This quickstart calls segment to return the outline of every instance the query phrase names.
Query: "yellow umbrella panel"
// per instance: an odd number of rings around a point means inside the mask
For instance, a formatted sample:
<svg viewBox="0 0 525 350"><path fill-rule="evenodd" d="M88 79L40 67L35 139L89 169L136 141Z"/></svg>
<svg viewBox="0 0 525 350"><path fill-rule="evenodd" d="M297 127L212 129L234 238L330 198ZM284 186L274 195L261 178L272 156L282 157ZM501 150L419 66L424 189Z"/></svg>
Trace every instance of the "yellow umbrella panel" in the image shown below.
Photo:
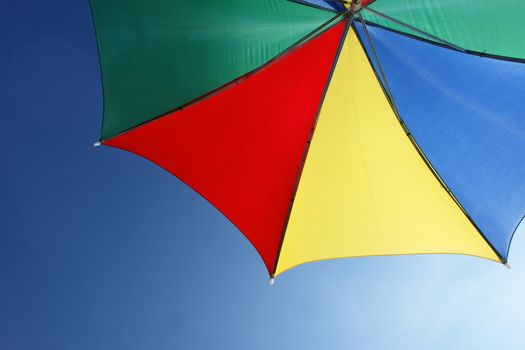
<svg viewBox="0 0 525 350"><path fill-rule="evenodd" d="M447 191L436 178L407 136L397 119L386 97L354 31L350 30L346 38L322 107L295 198L276 270L276 275L302 263L327 259L376 255L443 253L466 254L501 261Z"/></svg>

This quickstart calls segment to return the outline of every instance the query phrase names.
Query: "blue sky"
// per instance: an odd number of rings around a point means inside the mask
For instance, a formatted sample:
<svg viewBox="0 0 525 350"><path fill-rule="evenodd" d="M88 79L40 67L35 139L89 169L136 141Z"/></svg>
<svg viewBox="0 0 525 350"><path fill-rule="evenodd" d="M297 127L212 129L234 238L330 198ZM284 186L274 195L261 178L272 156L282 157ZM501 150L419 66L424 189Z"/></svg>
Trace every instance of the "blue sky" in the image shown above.
<svg viewBox="0 0 525 350"><path fill-rule="evenodd" d="M241 234L209 204L159 167L130 154L109 148L94 148L90 145L98 138L101 120L101 91L94 34L87 1L22 1L3 3L0 19L2 49L0 57L0 115L2 119L0 206L0 349L78 349L351 349L523 349L525 345L525 227L517 231L510 254L511 271L489 261L461 256L419 256L349 259L303 265L280 276L273 288L268 285L266 270L257 254Z"/></svg>

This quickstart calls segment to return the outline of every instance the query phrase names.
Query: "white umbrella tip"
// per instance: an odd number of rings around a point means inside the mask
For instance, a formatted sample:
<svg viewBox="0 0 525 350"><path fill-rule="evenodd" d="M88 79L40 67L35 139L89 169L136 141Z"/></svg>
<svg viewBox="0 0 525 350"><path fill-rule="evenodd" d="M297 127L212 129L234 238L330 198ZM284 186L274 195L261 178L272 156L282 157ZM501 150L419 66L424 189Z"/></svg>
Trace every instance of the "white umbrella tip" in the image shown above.
<svg viewBox="0 0 525 350"><path fill-rule="evenodd" d="M101 144L101 142L99 141L96 142L92 145L95 147L99 147Z"/></svg>
<svg viewBox="0 0 525 350"><path fill-rule="evenodd" d="M270 286L273 286L275 281L275 278L270 278L269 282Z"/></svg>
<svg viewBox="0 0 525 350"><path fill-rule="evenodd" d="M506 268L511 269L511 265L508 263L503 264L506 266L504 267L508 267Z"/></svg>

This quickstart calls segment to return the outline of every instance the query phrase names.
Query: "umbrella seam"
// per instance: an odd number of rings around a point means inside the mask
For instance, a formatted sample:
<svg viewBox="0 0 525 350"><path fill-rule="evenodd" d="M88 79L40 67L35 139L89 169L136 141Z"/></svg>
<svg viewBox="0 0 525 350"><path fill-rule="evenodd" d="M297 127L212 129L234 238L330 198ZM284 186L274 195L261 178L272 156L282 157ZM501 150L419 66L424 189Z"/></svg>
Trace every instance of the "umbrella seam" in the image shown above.
<svg viewBox="0 0 525 350"><path fill-rule="evenodd" d="M102 138L98 141L102 144L107 141L125 134L145 125L153 122L157 120L188 108L197 103L202 102L231 87L236 85L263 70L270 65L299 48L303 45L309 42L317 36L323 33L325 28L343 18L347 12L336 13L337 14L304 36L285 50L280 53L262 65L247 73L211 91L197 98L192 100L181 106L172 109L155 117L124 130L112 136L106 138Z"/></svg>
<svg viewBox="0 0 525 350"><path fill-rule="evenodd" d="M409 24L403 22L393 17L389 16L371 8L367 8L366 11L370 12L378 16L388 20L397 24L401 26L417 32L445 45L449 46L458 51L465 52L467 51L463 48L434 35L429 33Z"/></svg>
<svg viewBox="0 0 525 350"><path fill-rule="evenodd" d="M368 41L375 57L376 62L383 74L382 76L385 84L381 81L368 53L355 26L353 26L354 30L374 72L377 80L391 106L392 110L405 133L415 149L436 179L440 182L441 185L474 227L476 230L504 265L508 261L495 248L472 218L467 212L442 178L438 172L417 143L401 116L394 101L393 96L388 86L387 79L383 71L378 57L369 34L366 28L366 25L360 13L359 15L360 19L364 29L366 38Z"/></svg>
<svg viewBox="0 0 525 350"><path fill-rule="evenodd" d="M512 57L486 53L478 51L470 50L462 48L456 45L445 44L441 42L428 39L405 32L384 26L369 20L365 20L366 24L371 26L380 28L401 35L417 40L434 45L454 51L480 57L493 59L505 61L525 64L525 58ZM424 32L416 27L410 26L406 28L412 27L416 30L420 32ZM442 41L447 42L435 36L434 37ZM372 12L371 9L366 8L367 11ZM375 10L374 10L374 12L381 13ZM394 20L396 18L390 17Z"/></svg>
<svg viewBox="0 0 525 350"><path fill-rule="evenodd" d="M278 249L274 266L274 270L271 274L272 279L275 277L278 265L284 242L285 236L293 207L294 201L299 187L301 176L305 166L310 145L313 138L322 107L326 96L342 50L349 30L352 24L353 17L350 17L346 25L338 47L330 73L326 82L324 90L320 100L318 110L311 129L310 134L306 143L301 164L297 174L296 180L290 201L288 213L285 220L281 236L281 240ZM347 10L345 13L349 13Z"/></svg>

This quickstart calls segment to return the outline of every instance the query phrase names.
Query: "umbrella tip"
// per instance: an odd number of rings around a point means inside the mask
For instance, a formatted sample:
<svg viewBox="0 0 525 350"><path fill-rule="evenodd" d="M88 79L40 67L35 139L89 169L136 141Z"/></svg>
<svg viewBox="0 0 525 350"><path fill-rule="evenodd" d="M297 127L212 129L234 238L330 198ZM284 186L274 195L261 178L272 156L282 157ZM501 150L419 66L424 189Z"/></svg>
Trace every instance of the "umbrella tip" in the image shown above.
<svg viewBox="0 0 525 350"><path fill-rule="evenodd" d="M270 286L273 286L275 281L275 278L271 277L273 278L270 278L269 282Z"/></svg>
<svg viewBox="0 0 525 350"><path fill-rule="evenodd" d="M506 267L509 269L511 269L511 265L507 262L504 264L505 266Z"/></svg>
<svg viewBox="0 0 525 350"><path fill-rule="evenodd" d="M99 147L101 144L101 142L99 141L96 142L92 145L95 147Z"/></svg>

